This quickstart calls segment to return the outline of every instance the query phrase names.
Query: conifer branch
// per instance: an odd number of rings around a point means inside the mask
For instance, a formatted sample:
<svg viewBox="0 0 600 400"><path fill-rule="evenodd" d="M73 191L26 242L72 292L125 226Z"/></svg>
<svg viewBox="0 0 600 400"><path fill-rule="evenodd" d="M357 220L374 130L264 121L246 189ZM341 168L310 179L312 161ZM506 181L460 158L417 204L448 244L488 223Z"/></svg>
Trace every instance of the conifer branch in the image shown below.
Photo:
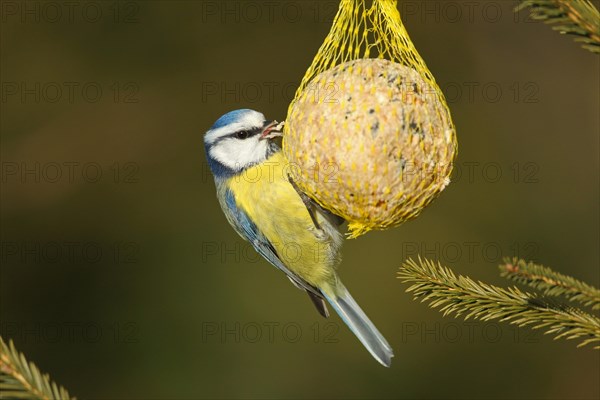
<svg viewBox="0 0 600 400"><path fill-rule="evenodd" d="M555 24L552 29L559 31L561 34L565 34L577 36L576 41L582 43L582 47L594 53L600 53L600 13L589 0L521 0L521 2L515 9L515 13L529 7L532 19L543 21L548 24Z"/></svg>
<svg viewBox="0 0 600 400"><path fill-rule="evenodd" d="M600 319L581 310L552 302L522 291L515 287L503 288L483 283L461 275L456 276L451 270L429 260L423 260L419 257L418 263L410 259L405 261L398 273L398 278L411 285L406 292L412 292L415 299L419 299L423 302L428 301L430 307L439 309L445 316L451 314L463 316L465 320L471 318L487 321L496 319L522 327L543 328L547 334L554 334L556 338L580 340L579 347L594 343L596 349L600 349Z"/></svg>
<svg viewBox="0 0 600 400"><path fill-rule="evenodd" d="M558 273L547 267L515 258L512 260L508 258L499 266L502 276L518 283L525 284L533 288L541 291L548 296L564 296L571 301L576 301L586 306L590 306L594 310L600 309L600 290L590 285L580 281L572 277Z"/></svg>
<svg viewBox="0 0 600 400"><path fill-rule="evenodd" d="M0 336L0 399L32 399L55 400L76 399L70 397L68 391L54 382L52 382L47 374L42 374L40 371L33 363L26 360L23 354L17 351L11 339L8 346Z"/></svg>

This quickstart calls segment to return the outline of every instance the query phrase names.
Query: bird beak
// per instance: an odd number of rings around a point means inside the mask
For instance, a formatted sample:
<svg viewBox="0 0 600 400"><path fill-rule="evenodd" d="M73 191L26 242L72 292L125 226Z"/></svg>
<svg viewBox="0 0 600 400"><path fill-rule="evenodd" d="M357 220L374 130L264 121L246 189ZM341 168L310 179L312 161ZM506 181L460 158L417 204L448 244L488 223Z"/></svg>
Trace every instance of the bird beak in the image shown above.
<svg viewBox="0 0 600 400"><path fill-rule="evenodd" d="M271 139L283 136L283 128L284 122L271 121L273 122L267 122L260 136L260 140Z"/></svg>

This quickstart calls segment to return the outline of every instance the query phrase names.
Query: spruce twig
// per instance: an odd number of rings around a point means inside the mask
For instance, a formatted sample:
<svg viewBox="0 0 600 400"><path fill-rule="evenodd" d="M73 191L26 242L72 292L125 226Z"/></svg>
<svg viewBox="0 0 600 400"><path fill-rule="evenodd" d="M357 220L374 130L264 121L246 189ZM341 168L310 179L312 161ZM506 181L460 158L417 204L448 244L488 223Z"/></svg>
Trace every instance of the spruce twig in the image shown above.
<svg viewBox="0 0 600 400"><path fill-rule="evenodd" d="M521 0L521 2L515 9L515 13L529 7L532 19L543 21L548 24L554 24L553 29L558 31L562 34L572 35L578 37L574 40L582 43L582 47L594 53L600 53L600 13L589 0Z"/></svg>
<svg viewBox="0 0 600 400"><path fill-rule="evenodd" d="M558 273L547 267L522 260L516 258L512 259L507 258L502 265L499 266L502 276L521 284L526 284L533 288L541 291L548 296L564 296L571 301L576 301L586 306L590 306L594 310L600 309L600 290L590 285L568 276Z"/></svg>
<svg viewBox="0 0 600 400"><path fill-rule="evenodd" d="M497 319L522 327L543 328L546 334L554 334L556 339L580 339L579 347L595 343L595 350L600 348L600 319L581 310L575 308L553 303L513 287L506 289L483 283L461 275L457 276L449 269L429 260L423 260L419 257L418 263L409 258L401 267L398 276L404 283L412 283L406 292L412 292L415 299L419 299L423 302L428 301L431 308L438 308L445 315L453 313L457 316L464 316L465 320L473 318L485 321Z"/></svg>
<svg viewBox="0 0 600 400"><path fill-rule="evenodd" d="M23 354L17 351L11 339L8 346L0 336L0 399L32 399L55 400L76 399L71 398L67 390L51 381L47 374L42 374L38 368L31 362L27 361Z"/></svg>

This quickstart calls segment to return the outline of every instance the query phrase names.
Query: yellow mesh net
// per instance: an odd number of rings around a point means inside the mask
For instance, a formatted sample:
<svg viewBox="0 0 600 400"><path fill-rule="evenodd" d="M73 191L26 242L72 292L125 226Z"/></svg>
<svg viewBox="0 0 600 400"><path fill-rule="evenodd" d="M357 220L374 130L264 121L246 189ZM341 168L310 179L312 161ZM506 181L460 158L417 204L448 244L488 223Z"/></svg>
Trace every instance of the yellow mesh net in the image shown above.
<svg viewBox="0 0 600 400"><path fill-rule="evenodd" d="M383 229L397 225L417 215L448 183L457 148L455 129L443 95L405 30L394 0L342 0L331 29L306 73L289 107L284 132L283 151L293 167L289 169L290 176L300 188L324 207L348 220L350 237L355 237L373 229Z"/></svg>
<svg viewBox="0 0 600 400"><path fill-rule="evenodd" d="M365 58L384 58L413 68L434 87L438 88L433 77L415 48L401 20L396 0L377 0L370 2L363 0L341 0L339 10L334 19L332 28L304 76L298 89L294 100L298 99L306 87L314 76L337 65L347 61Z"/></svg>

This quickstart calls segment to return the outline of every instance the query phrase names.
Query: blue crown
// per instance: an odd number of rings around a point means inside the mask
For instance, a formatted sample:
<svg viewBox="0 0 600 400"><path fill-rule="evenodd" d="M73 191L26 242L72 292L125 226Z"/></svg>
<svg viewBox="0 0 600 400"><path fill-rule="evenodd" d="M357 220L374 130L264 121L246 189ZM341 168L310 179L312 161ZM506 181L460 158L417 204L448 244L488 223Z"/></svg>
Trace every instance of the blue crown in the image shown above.
<svg viewBox="0 0 600 400"><path fill-rule="evenodd" d="M214 123L210 129L211 130L223 127L228 125L243 118L244 114L251 113L255 111L248 109L239 109L227 113L223 115Z"/></svg>

